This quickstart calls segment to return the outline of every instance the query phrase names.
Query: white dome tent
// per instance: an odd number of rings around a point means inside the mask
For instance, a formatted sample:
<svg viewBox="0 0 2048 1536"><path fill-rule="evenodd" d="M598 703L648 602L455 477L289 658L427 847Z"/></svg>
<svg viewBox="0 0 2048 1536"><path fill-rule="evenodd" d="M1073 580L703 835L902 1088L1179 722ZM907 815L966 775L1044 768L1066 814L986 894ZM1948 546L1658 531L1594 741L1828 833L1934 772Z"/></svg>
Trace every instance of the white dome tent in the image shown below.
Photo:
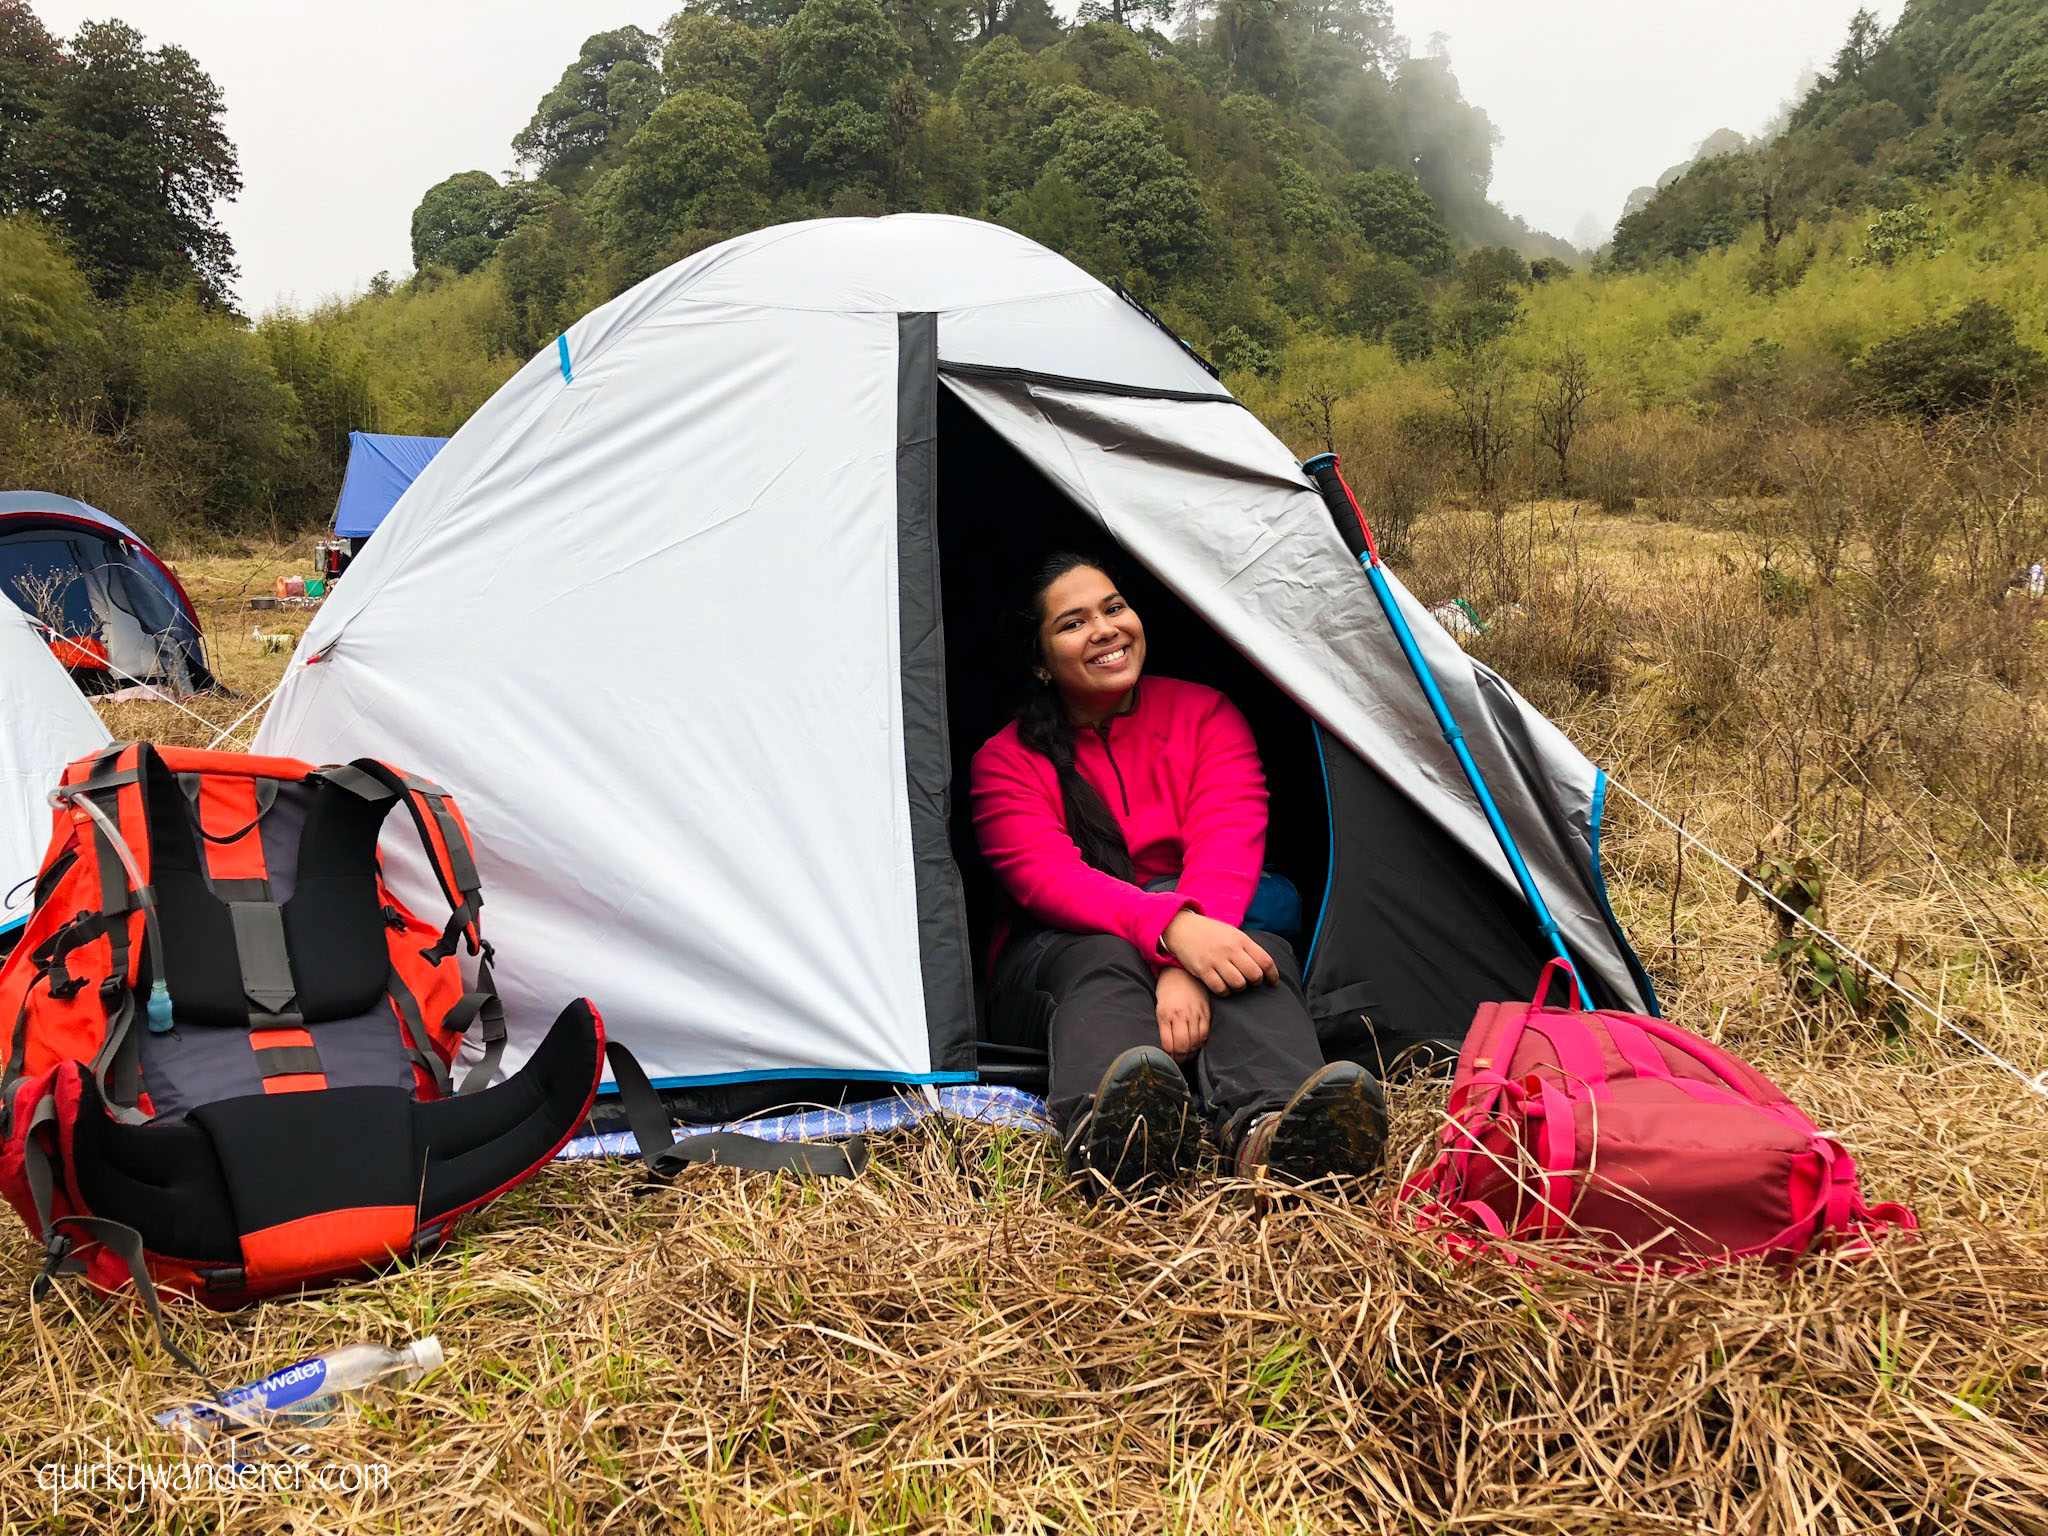
<svg viewBox="0 0 2048 1536"><path fill-rule="evenodd" d="M102 722L25 614L8 602L0 601L0 951L5 951L33 911L33 881L51 839L52 813L48 798L68 763L107 744L110 738Z"/></svg>
<svg viewBox="0 0 2048 1536"><path fill-rule="evenodd" d="M1119 554L1160 670L1223 685L1254 723L1274 793L1273 862L1302 889L1307 986L1334 1053L1462 1032L1477 999L1526 993L1545 954L1507 863L1321 498L1286 448L1149 316L1066 260L1003 228L955 217L901 215L781 226L734 239L660 273L581 320L497 393L419 476L307 631L256 747L322 762L377 755L429 776L460 795L476 835L516 1063L553 1018L551 999L587 992L660 1085L686 1089L765 1080L963 1082L976 1073L976 969L993 897L959 816L955 778L1019 681L996 657L993 614L1008 577L1075 538ZM1596 993L1633 1009L1655 1004L1607 908L1597 868L1601 773L1401 592L1402 605L1564 935Z"/></svg>

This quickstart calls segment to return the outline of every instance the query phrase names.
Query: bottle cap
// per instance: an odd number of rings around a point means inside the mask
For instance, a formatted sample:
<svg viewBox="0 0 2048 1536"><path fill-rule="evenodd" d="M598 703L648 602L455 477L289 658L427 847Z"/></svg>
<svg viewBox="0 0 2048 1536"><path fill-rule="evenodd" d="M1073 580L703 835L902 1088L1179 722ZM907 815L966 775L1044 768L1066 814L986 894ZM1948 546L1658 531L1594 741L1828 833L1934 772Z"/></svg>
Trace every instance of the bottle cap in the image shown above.
<svg viewBox="0 0 2048 1536"><path fill-rule="evenodd" d="M445 1354L437 1337L429 1335L416 1341L410 1346L410 1353L414 1364L421 1374L429 1373L442 1367L445 1362Z"/></svg>

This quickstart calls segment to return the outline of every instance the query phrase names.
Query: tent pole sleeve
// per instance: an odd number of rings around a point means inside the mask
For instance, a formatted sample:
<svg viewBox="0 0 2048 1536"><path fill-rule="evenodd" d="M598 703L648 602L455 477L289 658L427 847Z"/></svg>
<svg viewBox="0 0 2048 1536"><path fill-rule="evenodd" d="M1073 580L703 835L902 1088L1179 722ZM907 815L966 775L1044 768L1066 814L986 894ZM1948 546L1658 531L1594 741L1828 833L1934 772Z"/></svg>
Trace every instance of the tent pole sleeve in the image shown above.
<svg viewBox="0 0 2048 1536"><path fill-rule="evenodd" d="M1464 736L1388 584L1365 515L1340 472L1338 456L1328 452L1306 461L1303 468L1319 489L1342 539L1364 568L1380 606L1394 632L1406 660L1424 694L1446 742L1451 747L1545 939L1570 972L1581 1003L1588 1001L1559 929L1465 741Z"/></svg>

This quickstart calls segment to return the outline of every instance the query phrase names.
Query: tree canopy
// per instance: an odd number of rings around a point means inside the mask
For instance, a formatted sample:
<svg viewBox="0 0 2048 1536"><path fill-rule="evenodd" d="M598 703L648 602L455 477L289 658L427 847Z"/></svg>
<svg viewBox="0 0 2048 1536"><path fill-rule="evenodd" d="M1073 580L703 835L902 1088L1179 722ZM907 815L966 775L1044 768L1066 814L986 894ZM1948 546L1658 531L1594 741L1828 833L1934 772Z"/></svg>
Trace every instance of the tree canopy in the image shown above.
<svg viewBox="0 0 2048 1536"><path fill-rule="evenodd" d="M217 86L189 53L173 44L148 49L140 32L120 22L88 22L61 47L20 0L0 0L0 213L35 212L63 232L98 294L112 297L140 280L196 285L209 303L226 305L235 271L231 242L215 216L216 203L236 196L241 185L236 152L222 125L223 103Z"/></svg>
<svg viewBox="0 0 2048 1536"><path fill-rule="evenodd" d="M526 280L542 270L574 274L577 291L602 294L702 245L768 219L912 209L954 212L1004 221L1166 306L1181 324L1211 340L1231 331L1267 346L1303 323L1375 338L1436 302L1462 244L1525 247L1530 255L1572 253L1504 216L1487 198L1495 129L1462 95L1445 54L1407 55L1385 0L1103 2L1066 27L1042 0L696 0L651 34L629 27L591 36L513 144L540 184L572 200L538 227L535 184L464 171L429 188L414 216L416 266L498 273L509 309L525 312ZM504 334L530 334L520 318Z"/></svg>
<svg viewBox="0 0 2048 1536"><path fill-rule="evenodd" d="M555 86L540 102L528 124L511 142L520 162L535 166L541 178L561 186L573 185L598 162L615 140L622 143L649 118L663 96L656 40L640 28L630 26L590 36Z"/></svg>
<svg viewBox="0 0 2048 1536"><path fill-rule="evenodd" d="M459 172L430 188L414 212L411 223L412 254L416 267L445 266L461 274L476 269L494 253L499 244L524 222L539 215L560 200L560 194L546 184L516 181L503 185L484 171Z"/></svg>

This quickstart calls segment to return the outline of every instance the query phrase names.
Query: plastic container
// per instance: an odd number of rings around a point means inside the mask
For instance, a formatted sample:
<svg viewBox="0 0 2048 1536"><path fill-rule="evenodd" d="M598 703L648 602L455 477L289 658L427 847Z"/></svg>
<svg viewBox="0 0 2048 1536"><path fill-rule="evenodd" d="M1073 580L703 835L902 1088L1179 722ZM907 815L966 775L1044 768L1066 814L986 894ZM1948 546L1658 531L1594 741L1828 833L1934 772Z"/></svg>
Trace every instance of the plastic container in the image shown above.
<svg viewBox="0 0 2048 1536"><path fill-rule="evenodd" d="M304 580L304 595L309 598L323 598L326 594L326 581L318 576Z"/></svg>
<svg viewBox="0 0 2048 1536"><path fill-rule="evenodd" d="M294 575L286 578L284 595L293 598L302 598L306 596L306 580L301 576Z"/></svg>
<svg viewBox="0 0 2048 1536"><path fill-rule="evenodd" d="M274 581L274 596L281 600L288 596L288 578L281 576Z"/></svg>
<svg viewBox="0 0 2048 1536"><path fill-rule="evenodd" d="M310 1427L326 1422L342 1407L342 1400L388 1380L412 1381L441 1366L445 1357L437 1338L431 1335L399 1348L371 1343L357 1344L301 1361L259 1381L242 1386L213 1401L185 1405L157 1416L156 1422L180 1440L188 1450L200 1449L218 1434L277 1426Z"/></svg>

